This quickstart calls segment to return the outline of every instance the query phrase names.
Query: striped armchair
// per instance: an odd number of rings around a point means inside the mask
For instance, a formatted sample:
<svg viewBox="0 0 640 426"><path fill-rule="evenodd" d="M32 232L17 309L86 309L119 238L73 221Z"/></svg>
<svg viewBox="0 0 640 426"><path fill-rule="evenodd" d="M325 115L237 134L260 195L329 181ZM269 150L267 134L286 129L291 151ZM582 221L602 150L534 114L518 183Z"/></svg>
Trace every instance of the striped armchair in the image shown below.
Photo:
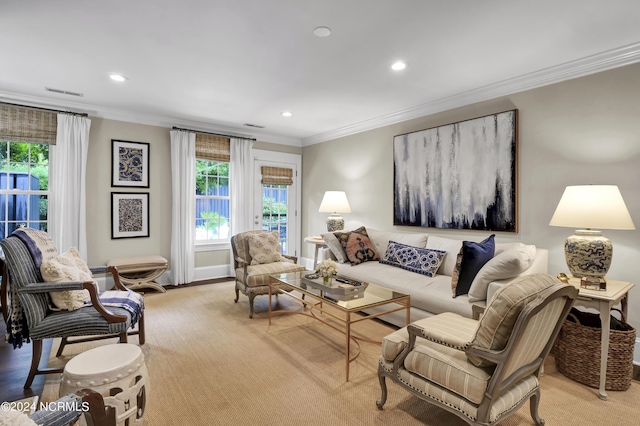
<svg viewBox="0 0 640 426"><path fill-rule="evenodd" d="M40 370L39 365L42 354L43 339L52 338L62 338L57 355L61 355L65 345L119 336L120 343L126 343L128 335L138 335L140 345L144 344L145 339L143 311L144 306L142 296L129 290L121 284L116 267L101 267L89 268L92 274L111 274L119 291L109 291L99 294L97 285L94 281L76 282L44 282L40 269L44 257L50 259L58 256L55 248L47 233L31 229L19 229L0 242L5 258L3 265L3 277L7 278L9 297L9 309L7 321L7 341L17 348L21 347L24 342L32 341L32 359L31 366L24 388L30 388L35 376L42 374L61 373L62 369L44 368ZM75 310L57 309L52 305L50 293L83 289L89 292L90 302ZM129 330L137 324L137 330Z"/></svg>
<svg viewBox="0 0 640 426"><path fill-rule="evenodd" d="M235 290L236 296L234 302L238 302L240 292L249 297L250 319L254 313L254 296L269 294L269 285L270 275L303 271L305 267L297 264L297 256L280 255L279 245L275 245L279 238L279 232L272 231L255 230L237 234L231 237L231 243L236 281ZM263 252L261 256L256 253Z"/></svg>
<svg viewBox="0 0 640 426"><path fill-rule="evenodd" d="M555 278L545 274L525 276L500 289L494 296L480 320L469 319L453 313L444 313L417 321L385 337L382 346L382 354L379 360L378 373L382 394L376 405L381 410L387 399L386 377L420 398L455 414L471 425L490 425L498 423L516 411L530 399L530 414L537 425L545 424L538 414L540 394L539 377L542 365L578 293L577 288L562 283Z"/></svg>

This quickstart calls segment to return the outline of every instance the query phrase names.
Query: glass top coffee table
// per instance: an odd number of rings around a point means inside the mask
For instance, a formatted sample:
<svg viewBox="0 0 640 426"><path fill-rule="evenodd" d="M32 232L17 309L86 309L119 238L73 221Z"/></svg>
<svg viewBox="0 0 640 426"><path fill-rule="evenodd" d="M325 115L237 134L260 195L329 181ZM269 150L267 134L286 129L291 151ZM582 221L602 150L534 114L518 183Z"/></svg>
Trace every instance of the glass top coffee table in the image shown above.
<svg viewBox="0 0 640 426"><path fill-rule="evenodd" d="M313 286L302 277L311 271L306 271L286 274L272 275L269 286L269 325L271 325L273 315L294 313L310 316L345 334L346 370L346 381L349 382L349 364L358 357L360 352L352 356L350 352L350 342L354 341L358 345L358 340L373 343L380 343L359 337L352 336L351 331L352 324L382 316L397 311L406 310L406 326L410 321L410 296L372 283L367 283L364 291L351 300L339 300L333 293L323 290L321 286ZM306 307L310 307L309 312L282 310L273 311L272 306L272 296L279 293L293 298L299 301ZM317 311L332 318L343 325L342 328L321 318L313 311ZM367 315L355 315L367 309L384 306L382 311ZM294 290L302 295L300 297L286 290ZM335 281L334 286L340 285Z"/></svg>

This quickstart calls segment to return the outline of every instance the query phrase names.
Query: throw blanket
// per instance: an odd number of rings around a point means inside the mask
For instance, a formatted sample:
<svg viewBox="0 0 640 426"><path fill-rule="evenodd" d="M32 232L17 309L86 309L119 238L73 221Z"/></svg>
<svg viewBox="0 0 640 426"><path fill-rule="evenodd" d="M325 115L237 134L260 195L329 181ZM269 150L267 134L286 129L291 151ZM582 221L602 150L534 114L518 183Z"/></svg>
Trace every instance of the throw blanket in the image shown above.
<svg viewBox="0 0 640 426"><path fill-rule="evenodd" d="M48 260L58 255L57 249L50 237L46 232L29 228L18 228L11 234L23 241L30 253L37 269L40 270L43 261Z"/></svg>
<svg viewBox="0 0 640 426"><path fill-rule="evenodd" d="M131 315L131 327L133 328L142 315L144 307L144 299L142 295L131 290L125 291L119 291L116 290L112 291L108 291L102 292L99 296L100 303L106 307L116 307L126 309ZM92 305L92 302L87 302L87 305Z"/></svg>

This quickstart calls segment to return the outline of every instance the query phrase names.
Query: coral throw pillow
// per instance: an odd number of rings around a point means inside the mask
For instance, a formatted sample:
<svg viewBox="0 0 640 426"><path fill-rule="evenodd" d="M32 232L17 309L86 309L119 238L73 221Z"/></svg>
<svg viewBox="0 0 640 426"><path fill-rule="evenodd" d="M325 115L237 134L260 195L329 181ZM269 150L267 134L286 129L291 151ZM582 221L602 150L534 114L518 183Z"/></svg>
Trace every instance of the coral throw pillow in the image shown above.
<svg viewBox="0 0 640 426"><path fill-rule="evenodd" d="M360 264L368 261L379 260L379 257L372 242L370 240L364 226L350 232L335 232L334 234L341 243L347 259L352 265Z"/></svg>

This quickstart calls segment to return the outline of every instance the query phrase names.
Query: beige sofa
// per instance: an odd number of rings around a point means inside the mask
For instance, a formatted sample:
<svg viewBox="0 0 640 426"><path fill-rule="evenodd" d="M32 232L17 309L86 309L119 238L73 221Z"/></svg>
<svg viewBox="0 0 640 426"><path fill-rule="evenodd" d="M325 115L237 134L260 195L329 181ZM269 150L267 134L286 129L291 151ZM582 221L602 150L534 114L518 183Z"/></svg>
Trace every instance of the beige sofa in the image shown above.
<svg viewBox="0 0 640 426"><path fill-rule="evenodd" d="M445 312L453 312L469 318L474 318L474 305L484 307L498 289L520 276L548 272L548 250L521 243L496 243L495 255L477 274L468 293L453 298L451 284L457 256L463 244L461 239L445 238L424 233L409 233L381 231L371 228L366 228L367 233L378 255L382 260L390 241L416 247L446 251L446 254L434 277L428 276L376 261L369 261L353 266L348 262L338 264L339 274L356 280L379 284L385 287L410 295L411 299L411 322ZM339 243L332 233L321 234L330 248L324 249L323 257L338 260L335 251L339 248ZM405 326L405 312L397 312L380 318L400 327ZM481 236L478 240L485 238Z"/></svg>

